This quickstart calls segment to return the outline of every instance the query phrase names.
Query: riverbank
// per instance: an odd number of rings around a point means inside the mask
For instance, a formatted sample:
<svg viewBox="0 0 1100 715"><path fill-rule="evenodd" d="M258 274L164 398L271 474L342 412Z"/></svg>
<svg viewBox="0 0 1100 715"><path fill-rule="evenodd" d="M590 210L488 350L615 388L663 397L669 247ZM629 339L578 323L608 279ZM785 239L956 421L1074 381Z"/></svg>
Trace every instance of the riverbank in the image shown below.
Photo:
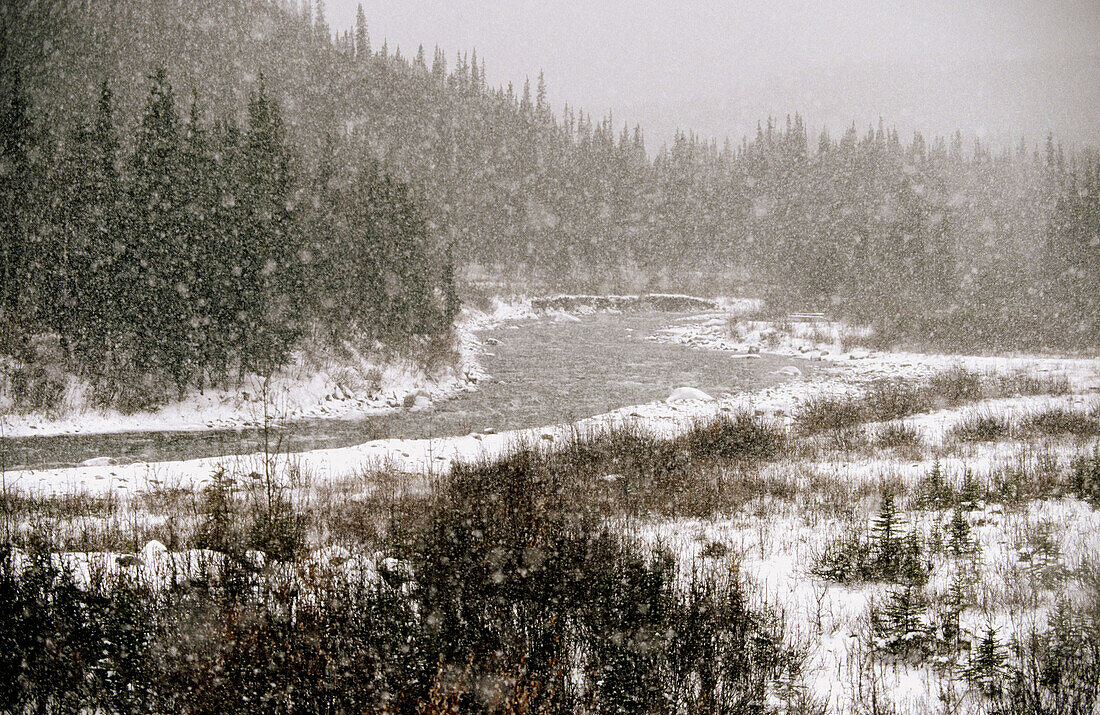
<svg viewBox="0 0 1100 715"><path fill-rule="evenodd" d="M266 382L260 376L246 375L235 388L198 390L155 410L128 413L87 408L77 396L57 416L38 413L0 415L4 436L11 438L144 432L179 432L255 428L268 424L321 419L344 419L374 415L405 408L427 409L431 404L475 388L482 374L477 357L480 346L473 332L487 320L480 314L457 326L452 349L434 357L435 366L425 367L417 357L396 354L368 355L347 344L339 355L298 350L291 364Z"/></svg>
<svg viewBox="0 0 1100 715"><path fill-rule="evenodd" d="M553 442L575 428L635 421L662 434L672 434L694 420L722 412L747 412L789 424L804 404L822 396L856 394L885 379L920 380L953 366L982 373L1027 374L1031 380L1065 379L1069 390L1080 397L1100 388L1100 360L1008 357L1004 358L878 353L839 344L840 326L799 324L778 327L758 321L738 338L730 325L732 309L669 318L671 327L650 319L635 323L639 333L624 325L608 325L592 314L618 308L574 302L571 313L556 305L533 307L530 300L495 301L491 309L467 315L463 322L464 349L479 381L439 383L436 395L454 396L459 389L470 395L431 407L405 406L395 396L371 411L401 417L390 426L366 425L335 419L364 408L339 400L309 427L325 439L294 434L274 449L323 480L338 480L384 462L403 473L439 472L455 460L496 456L518 441ZM233 446L229 435L209 450L191 451L171 445L129 456L121 449L99 451L85 456L21 461L49 469L8 469L29 490L57 493L72 489L141 491L165 483L202 486L220 463L246 474L262 461L255 452L263 447L257 440ZM670 404L660 399L684 384L712 391L716 401ZM689 351L623 362L623 350L640 357L640 344L688 346ZM672 364L689 358L694 349L730 357L706 367L697 359L691 373L681 373ZM995 409L1018 410L1041 406L1034 397L993 403ZM626 331L621 339L579 346L594 329L603 340L616 331ZM922 423L948 424L954 417L934 414L919 418ZM746 388L714 388L730 379L736 370ZM580 359L589 361L582 376L569 366ZM480 361L493 363L495 375L485 375ZM535 362L556 368L533 375ZM69 467L94 456L103 457L84 467ZM490 351L505 352L506 358L498 358ZM786 363L768 352L789 357ZM519 332L524 322L531 334Z"/></svg>
<svg viewBox="0 0 1100 715"><path fill-rule="evenodd" d="M485 349L476 333L510 323L546 318L557 321L575 321L580 316L628 311L678 311L721 310L738 313L754 309L758 303L748 300L702 299L680 294L611 296L562 295L539 298L490 299L482 309L464 309L456 327L453 348L448 355L434 355L435 366L426 369L416 356L365 354L348 344L339 355L302 350L294 356L293 364L265 383L259 376L245 376L236 388L197 391L155 410L126 414L86 407L78 381L73 380L59 414L13 413L0 414L0 428L4 437L17 438L128 433L211 431L257 428L266 425L318 420L354 420L410 409L426 412L434 405L474 389L486 376L480 358Z"/></svg>
<svg viewBox="0 0 1100 715"><path fill-rule="evenodd" d="M462 504L449 499L464 485L488 535L505 523L526 528L530 521L500 517L521 504L541 518L547 513L602 515L596 526L644 545L643 553L668 554L676 583L688 593L699 577L735 578L754 607L780 617L779 642L799 654L798 665L768 687L775 699L802 692L814 712L852 712L872 697L903 712L931 712L948 699L961 711L982 712L988 697L972 675L978 653L991 642L1000 664L981 677L1002 677L1040 657L1027 638L1056 629L1059 608L1085 614L1100 604L1099 580L1100 472L1100 400L1055 377L1031 380L953 367L924 381L894 380L885 388L848 382L850 401L828 401L834 377L813 377L717 400L680 390L668 399L554 427L430 440L381 440L351 448L289 455L93 468L5 475L15 512L8 527L21 536L43 527L58 544L51 557L86 581L96 572L163 585L167 578L197 579L237 557L255 581L298 579L314 585L318 574L365 579L373 586L404 587L418 606L428 577L410 567L399 539L433 504L468 528ZM229 532L239 552L210 550L210 532L222 515L220 498L244 505L242 521L265 514L267 479L274 479L277 497L307 526L295 561L252 543L255 531ZM461 564L501 563L502 580L539 572L524 531L505 545L526 560L513 562L492 552ZM447 555L467 553L461 530L445 531ZM484 482L469 487L470 474L485 474ZM578 497L561 504L562 491Z"/></svg>
<svg viewBox="0 0 1100 715"><path fill-rule="evenodd" d="M363 577L373 584L407 586L415 603L421 575L400 559L408 555L392 534L411 528L433 503L450 515L465 513L439 493L479 469L488 475L470 502L494 529L513 499L538 511L561 508L558 497L532 500L529 492L559 483L583 496L563 513L603 515L596 525L671 558L674 576L685 591L699 575L736 579L755 607L780 616L782 644L799 654L798 666L767 687L775 703L796 693L813 712L852 712L873 698L898 712L931 712L948 703L958 711L985 712L992 702L985 681L1009 687L1017 676L1052 682L1025 669L1044 661L1043 638L1066 638L1074 649L1096 645L1085 627L1059 633L1059 613L1100 613L1100 511L1100 402L1100 361L1022 356L1007 358L875 353L823 340L828 327L763 325L740 337L721 312L685 316L634 343L690 345L701 360L716 353L744 356L727 364L766 364L756 349L783 351L779 382L734 396L670 389L666 398L550 426L439 438L374 440L353 447L283 454L4 473L12 531L21 538L48 522L57 563L161 583L177 562L223 565L228 557L209 547L209 532L223 513L218 498L261 509L270 484L305 525L298 560L284 562L246 539L242 561L258 581L295 573ZM604 323L558 316L535 323L598 332ZM533 553L525 539L506 543L526 559ZM996 664L982 672L978 654L996 655ZM506 478L526 478L522 488L509 488ZM1083 674L1096 673L1096 663L1077 664Z"/></svg>

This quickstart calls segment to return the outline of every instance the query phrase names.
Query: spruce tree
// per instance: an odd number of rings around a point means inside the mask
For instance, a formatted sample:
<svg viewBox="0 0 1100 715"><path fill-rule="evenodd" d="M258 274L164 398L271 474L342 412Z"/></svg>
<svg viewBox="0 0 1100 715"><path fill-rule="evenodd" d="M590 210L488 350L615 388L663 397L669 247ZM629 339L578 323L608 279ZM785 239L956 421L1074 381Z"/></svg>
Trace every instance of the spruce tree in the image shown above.
<svg viewBox="0 0 1100 715"><path fill-rule="evenodd" d="M181 347L194 367L194 377L200 390L204 388L208 369L213 365L223 365L225 361L225 344L215 317L225 256L221 244L217 222L215 163L209 134L202 120L198 91L193 89L188 119L184 129L182 160L183 200L185 208L183 213L186 253L182 258L185 267L184 282L187 289L186 316L183 328L185 342Z"/></svg>
<svg viewBox="0 0 1100 715"><path fill-rule="evenodd" d="M369 37L365 13L361 2L357 7L356 15L355 36L355 54L357 61L363 63L370 59L371 54Z"/></svg>
<svg viewBox="0 0 1100 715"><path fill-rule="evenodd" d="M301 240L294 203L290 155L285 143L284 128L278 104L267 92L263 76L249 104L249 125L245 143L244 164L245 225L243 229L242 296L241 355L245 368L267 376L285 362L302 329L299 321L302 286L301 275Z"/></svg>
<svg viewBox="0 0 1100 715"><path fill-rule="evenodd" d="M50 233L51 240L43 244L45 261L49 267L45 272L54 290L44 296L42 304L46 327L60 335L75 355L95 361L98 352L93 345L98 308L95 302L101 291L97 274L98 248L95 244L98 215L103 211L96 205L95 162L93 152L93 133L85 121L81 121L69 134L62 160L57 230Z"/></svg>
<svg viewBox="0 0 1100 715"><path fill-rule="evenodd" d="M19 68L5 63L0 89L0 349L11 349L20 326L29 321L27 313L35 298L36 287L30 279L29 270L37 259L30 238L31 214L28 210L27 189L32 185L30 154L32 150L32 126Z"/></svg>
<svg viewBox="0 0 1100 715"><path fill-rule="evenodd" d="M213 342L209 362L212 381L220 383L226 380L232 367L240 364L247 312L244 269L248 265L246 248L247 204L245 193L244 140L238 126L232 120L222 119L216 125L213 137L212 167L214 180L212 188L213 214L210 240L212 253L219 257L207 278L213 298L209 310L211 320L210 335Z"/></svg>
<svg viewBox="0 0 1100 715"><path fill-rule="evenodd" d="M1004 672L1005 656L998 640L996 629L990 624L983 632L982 636L976 647L972 649L968 666L965 672L969 680L977 686L987 695L992 696L998 694L1001 690Z"/></svg>
<svg viewBox="0 0 1100 715"><path fill-rule="evenodd" d="M181 134L173 90L162 66L149 77L151 85L131 164L130 193L135 226L121 269L128 288L120 298L134 337L131 347L134 365L139 373L162 372L180 387L190 378L187 356L180 348L185 339L186 303L188 299L183 262L187 251L180 213L183 203L180 160L181 154Z"/></svg>
<svg viewBox="0 0 1100 715"><path fill-rule="evenodd" d="M100 356L114 360L114 347L125 327L115 297L126 288L119 284L119 261L125 245L120 237L127 222L127 203L119 171L120 150L114 122L114 97L108 81L105 77L101 83L93 129L92 148L94 155L91 170L94 178L95 236L91 242L93 247L93 262L88 291L91 317L89 325L92 346L103 351Z"/></svg>
<svg viewBox="0 0 1100 715"><path fill-rule="evenodd" d="M893 495L890 491L886 491L883 496L882 504L878 515L874 520L872 526L872 534L877 554L878 571L886 578L893 578L897 573L897 567L900 560L899 548L900 544L898 516Z"/></svg>
<svg viewBox="0 0 1100 715"><path fill-rule="evenodd" d="M961 555L970 551L972 547L970 536L970 528L963 509L960 507L954 508L949 530L949 537L948 548L956 555Z"/></svg>

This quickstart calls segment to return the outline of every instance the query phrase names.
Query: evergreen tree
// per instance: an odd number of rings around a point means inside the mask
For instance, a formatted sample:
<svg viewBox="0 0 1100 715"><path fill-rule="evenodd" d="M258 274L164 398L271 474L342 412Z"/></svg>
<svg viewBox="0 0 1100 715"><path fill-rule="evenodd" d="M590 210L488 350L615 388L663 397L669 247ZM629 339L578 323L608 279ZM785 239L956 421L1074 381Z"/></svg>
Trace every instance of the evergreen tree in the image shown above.
<svg viewBox="0 0 1100 715"><path fill-rule="evenodd" d="M36 298L37 287L32 280L30 272L38 258L31 241L30 226L34 201L27 202L27 190L32 184L32 170L30 156L32 149L32 128L19 68L6 62L0 81L0 349L11 349L20 327L28 322L28 313Z"/></svg>
<svg viewBox="0 0 1100 715"><path fill-rule="evenodd" d="M371 54L369 37L365 13L361 2L357 7L356 15L355 34L355 51L356 59L360 62L365 62L370 59Z"/></svg>
<svg viewBox="0 0 1100 715"><path fill-rule="evenodd" d="M200 391L205 386L208 369L216 365L219 376L227 360L225 340L216 317L216 308L222 288L225 255L217 222L215 162L209 134L202 121L200 101L197 91L193 90L188 119L184 131L182 159L184 240L188 252L183 260L188 314L185 323L185 340L181 348L194 368L194 378Z"/></svg>
<svg viewBox="0 0 1100 715"><path fill-rule="evenodd" d="M245 368L263 375L269 375L288 358L290 348L303 330L298 321L301 291L301 236L296 223L297 210L294 205L290 155L285 144L283 123L277 102L269 96L262 75L257 90L253 92L249 105L249 124L245 142L243 187L246 223L243 229L242 294L239 301L242 317L240 329L242 362Z"/></svg>
<svg viewBox="0 0 1100 715"><path fill-rule="evenodd" d="M124 322L125 316L119 312L115 296L122 294L126 288L119 284L120 258L125 245L120 236L127 222L127 202L119 169L120 145L115 129L113 93L106 77L101 83L93 131L92 145L95 161L91 168L95 189L93 201L95 220L94 254L89 277L87 294L89 343L100 351L88 357L95 361L96 355L113 357L113 348L118 342L125 327Z"/></svg>
<svg viewBox="0 0 1100 715"><path fill-rule="evenodd" d="M208 239L212 255L218 257L206 279L211 291L210 318L211 351L208 357L213 382L225 381L233 364L240 366L248 306L244 302L246 277L244 271L249 262L246 243L247 205L245 193L245 172L244 139L238 126L232 121L224 119L217 123L212 139L213 150L212 157L213 184L211 188L213 205L212 228Z"/></svg>
<svg viewBox="0 0 1100 715"><path fill-rule="evenodd" d="M918 586L910 584L894 590L890 594L877 625L880 636L889 639L892 650L907 649L923 646L927 631L921 617L927 607L927 602Z"/></svg>
<svg viewBox="0 0 1100 715"><path fill-rule="evenodd" d="M984 631L981 639L971 652L970 661L965 672L968 679L977 686L986 694L992 696L1000 693L1004 672L1005 656L997 637L996 629L990 624Z"/></svg>
<svg viewBox="0 0 1100 715"><path fill-rule="evenodd" d="M888 491L884 493L880 510L872 525L872 534L877 554L877 559L881 573L887 578L891 578L896 574L900 556L899 549L900 543L898 517L893 495Z"/></svg>
<svg viewBox="0 0 1100 715"><path fill-rule="evenodd" d="M167 78L167 72L162 66L149 77L150 91L144 115L138 130L135 150L131 163L130 195L134 220L134 229L119 266L122 282L127 291L118 297L133 337L128 347L138 374L161 370L170 375L179 387L190 378L186 353L179 348L184 344L188 316L184 261L188 247L182 230L181 211L184 204L181 177L181 135L174 94Z"/></svg>
<svg viewBox="0 0 1100 715"><path fill-rule="evenodd" d="M970 551L972 547L970 536L970 528L963 509L961 508L954 508L951 523L950 521L948 547L955 555L961 555Z"/></svg>

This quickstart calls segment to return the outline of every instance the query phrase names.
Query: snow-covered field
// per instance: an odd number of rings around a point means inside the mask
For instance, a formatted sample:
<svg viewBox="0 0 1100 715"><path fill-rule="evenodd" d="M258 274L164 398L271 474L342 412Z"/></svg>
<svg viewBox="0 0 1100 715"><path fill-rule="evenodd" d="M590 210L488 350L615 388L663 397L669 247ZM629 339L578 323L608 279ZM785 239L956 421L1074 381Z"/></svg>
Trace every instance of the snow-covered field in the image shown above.
<svg viewBox="0 0 1100 715"><path fill-rule="evenodd" d="M281 465L294 465L313 487L347 484L382 466L423 483L455 462L502 455L519 442L551 446L577 432L627 422L660 435L673 435L700 419L722 412L749 411L790 425L805 401L822 394L859 393L875 380L898 377L919 380L948 368L1066 378L1070 393L989 399L896 420L916 429L920 444L911 450L824 447L760 466L757 482L782 485L792 497L780 498L765 488L738 511L713 520L655 519L629 527L678 554L684 572L700 568L738 571L750 581L756 598L785 614L789 634L805 651L802 686L831 712L859 711L872 692L902 712L979 711L981 695L960 676L983 633L992 627L1002 648L1015 636L1043 626L1060 599L1078 598L1086 582L1100 575L1100 512L1077 498L1055 495L1011 505L978 502L963 514L973 547L964 556L943 550L929 553L930 573L920 589L927 604L920 617L932 622L962 580L969 595L958 616L960 649L920 659L885 655L870 625L871 608L882 606L896 588L881 582L833 583L811 572L816 558L839 536L871 530L885 487L910 496L899 502L900 524L930 542L950 531L954 510L917 504L914 497L933 470L941 470L944 482L957 490L966 476L984 485L1017 473L1064 472L1074 457L1095 448L1096 437L1039 437L1014 435L990 442L960 443L951 438L952 427L977 413L1018 421L1053 406L1086 415L1100 411L1100 359L1043 357L985 357L876 352L845 348L844 327L835 324L743 322L730 327L730 312L717 312L682 321L650 338L706 348L735 351L750 359L761 351L820 360L823 369L804 379L792 365L794 380L752 393L714 398L671 384L668 400L626 408L573 423L502 433L419 440L385 439L352 447L278 456ZM116 466L110 465L5 473L6 488L42 495L135 495L172 488L194 489L208 483L220 466L240 475L264 469L264 455ZM466 333L502 320L532 316L529 302L498 303L493 312L468 316ZM118 554L67 557L81 568L100 561L116 569ZM203 558L192 553L169 558L154 544L144 561L162 566L175 559ZM571 320L566 312L552 318Z"/></svg>

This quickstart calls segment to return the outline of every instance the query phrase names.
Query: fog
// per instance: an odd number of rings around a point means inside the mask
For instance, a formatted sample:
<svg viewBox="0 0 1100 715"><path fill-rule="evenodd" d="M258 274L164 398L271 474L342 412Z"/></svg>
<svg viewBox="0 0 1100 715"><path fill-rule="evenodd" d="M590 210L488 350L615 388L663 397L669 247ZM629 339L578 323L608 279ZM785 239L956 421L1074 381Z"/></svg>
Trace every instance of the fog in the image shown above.
<svg viewBox="0 0 1100 715"><path fill-rule="evenodd" d="M364 4L373 42L412 55L419 43L436 43L448 53L474 48L486 61L490 84L521 83L545 69L552 102L558 110L566 102L601 116L610 110L618 123L643 124L652 151L678 128L718 138L750 134L761 116L800 111L810 127L841 130L854 120L862 129L882 115L906 134L917 128L927 134L952 134L956 128L998 144L1018 141L1021 127L1034 139L1053 131L1068 142L1083 143L1100 138L1100 121L1092 110L1100 99L1100 61L1096 53L1100 31L1100 3L1057 0L1050 2L883 2L831 0L812 3L786 0L764 3L733 1L668 2L612 0L597 2L483 2L444 0L397 3L369 0ZM359 0L328 0L327 9L333 28L351 27Z"/></svg>

